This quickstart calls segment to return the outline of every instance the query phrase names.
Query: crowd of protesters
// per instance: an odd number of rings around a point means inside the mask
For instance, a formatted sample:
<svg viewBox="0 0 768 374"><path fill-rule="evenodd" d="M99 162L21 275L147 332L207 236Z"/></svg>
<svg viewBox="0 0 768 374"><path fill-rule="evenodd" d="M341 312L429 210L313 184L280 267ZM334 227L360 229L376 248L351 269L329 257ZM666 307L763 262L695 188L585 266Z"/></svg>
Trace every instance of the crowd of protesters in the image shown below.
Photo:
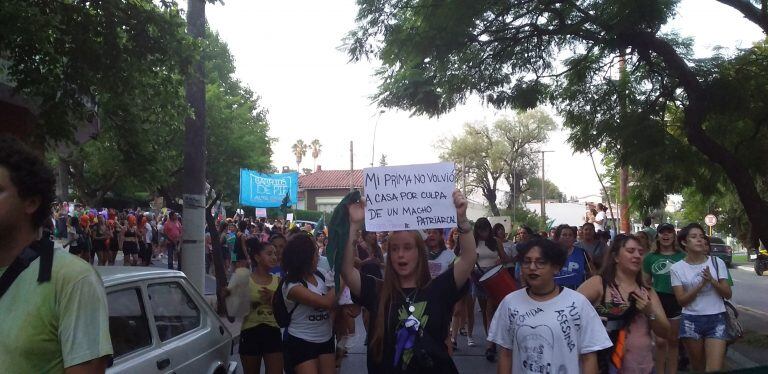
<svg viewBox="0 0 768 374"><path fill-rule="evenodd" d="M647 219L641 232L611 236L603 207L586 215L582 227L562 225L538 234L526 226L517 227L512 241L503 227L481 217L473 224L466 217L467 200L459 190L452 195L458 222L454 228L378 233L364 231L365 202L353 199L338 206L336 214L343 214L333 232L344 240L329 243L327 229L235 216L207 229L207 271L211 271L213 237L219 237L226 273L248 273L247 311L244 315L239 350L245 373L258 373L263 363L268 373L335 373L346 353L345 339L355 333L354 319L364 314L368 373L457 373L452 353L462 348L459 336L465 334L468 347L474 345L474 305L479 305L487 338L485 358L497 364L497 373L675 373L680 366L679 356L687 357L692 372L723 370L728 335L725 301L733 295L725 262L709 254L709 240L700 224L691 224L679 230L665 222L654 228ZM0 340L0 366L22 372L61 372L72 367L83 372L104 372L112 349L109 339L106 298L101 282L90 264L115 265L117 252L123 251L123 266L141 266L166 256L169 269L178 263L183 225L177 212L150 213L137 210L92 209L78 204L53 205L53 173L34 153L8 139L0 138L0 231L5 239L0 248L0 330L13 338ZM502 266L519 285L499 300L481 282L486 273ZM68 251L53 251L52 236L61 239ZM338 255L332 267L324 254L334 245ZM235 297L228 289L219 290L227 297Z"/></svg>
<svg viewBox="0 0 768 374"><path fill-rule="evenodd" d="M722 297L731 297L723 261L706 256L708 242L701 227L694 224L679 231L666 222L654 229L646 219L641 232L611 236L609 222L598 222L601 214L586 214L582 227L560 225L547 232L536 233L527 226L517 227L514 235L507 235L505 227L480 217L473 225L445 230L381 233L364 231L357 203L349 206L349 239L341 270L342 291L335 294L334 275L325 253L328 242L327 229L262 218L219 218L217 228L224 268L229 276L241 267L250 271L250 311L244 319L239 349L245 372L257 372L263 364L268 373L295 372L330 373L339 367L347 353L346 339L355 334L355 318L362 313L367 339L369 373L426 371L406 339L418 331L429 336L431 366L441 371L456 372L451 355L463 347L460 336L466 338L466 347L475 347L474 316L478 306L487 338L485 359L498 363L499 372L545 371L555 367L572 371L611 373L673 373L688 366L695 371L713 371L723 368L725 342ZM123 265L146 266L158 259L166 258L170 269L179 258L182 219L174 211L156 214L140 211L93 210L79 205L55 209L50 232L66 241L69 252L93 264L114 265L117 251L123 251ZM504 265L521 287L497 305L479 282L480 275L498 265ZM291 320L282 332L273 315L273 299L279 288ZM206 228L206 273L213 273L211 228ZM573 326L574 334L564 334L560 326ZM429 318L429 329L419 330L418 325ZM462 209L463 196L457 195L457 209Z"/></svg>

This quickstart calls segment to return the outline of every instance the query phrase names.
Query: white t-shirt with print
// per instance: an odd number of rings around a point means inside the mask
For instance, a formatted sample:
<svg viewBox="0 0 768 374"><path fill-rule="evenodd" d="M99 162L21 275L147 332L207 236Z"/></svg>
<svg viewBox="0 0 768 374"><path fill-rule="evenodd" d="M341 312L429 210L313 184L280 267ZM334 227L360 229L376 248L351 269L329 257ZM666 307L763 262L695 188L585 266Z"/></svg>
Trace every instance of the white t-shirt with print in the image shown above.
<svg viewBox="0 0 768 374"><path fill-rule="evenodd" d="M490 325L488 340L510 350L513 358L512 373L580 373L579 355L598 351L613 346L603 324L594 308L582 294L567 288L562 288L560 294L552 299L542 302L531 299L524 288L506 296L499 306Z"/></svg>
<svg viewBox="0 0 768 374"><path fill-rule="evenodd" d="M446 249L441 252L436 259L428 261L428 265L430 274L433 279L447 270L456 258L454 252Z"/></svg>
<svg viewBox="0 0 768 374"><path fill-rule="evenodd" d="M288 327L288 333L293 336L314 343L324 343L331 339L332 335L332 323L329 310L307 306L300 303L291 316L291 321ZM318 285L316 286L308 282L307 287L310 291L319 295L323 295L327 293L329 289L326 285L326 282L321 279L317 275L313 275ZM287 296L292 288L303 284L299 283L288 283L283 285L283 292L286 308L289 312L294 309L295 303L287 298Z"/></svg>
<svg viewBox="0 0 768 374"><path fill-rule="evenodd" d="M604 231L606 215L607 214L603 211L599 211L595 217L595 223L594 221L595 231L599 231L603 230ZM602 223L598 223L597 221L602 221Z"/></svg>
<svg viewBox="0 0 768 374"><path fill-rule="evenodd" d="M720 259L716 257L710 257L704 263L696 265L692 265L683 260L672 265L671 270L671 286L682 286L686 293L699 285L702 280L702 271L709 265L709 271L713 279L728 279L727 269L725 263ZM698 315L707 315L718 314L726 311L722 298L717 292L711 284L707 284L698 294L694 300L682 309L683 314ZM713 261L717 261L717 275L715 272L715 266Z"/></svg>

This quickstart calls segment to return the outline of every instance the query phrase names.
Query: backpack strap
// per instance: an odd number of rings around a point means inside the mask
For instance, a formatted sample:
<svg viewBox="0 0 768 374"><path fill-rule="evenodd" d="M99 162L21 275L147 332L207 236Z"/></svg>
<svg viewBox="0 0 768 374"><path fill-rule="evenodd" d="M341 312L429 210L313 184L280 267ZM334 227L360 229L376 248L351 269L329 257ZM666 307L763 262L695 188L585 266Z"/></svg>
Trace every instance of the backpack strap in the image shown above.
<svg viewBox="0 0 768 374"><path fill-rule="evenodd" d="M51 277L53 257L53 242L48 238L44 238L34 242L24 249L16 258L4 273L0 277L0 299L4 295L22 272L28 268L30 264L40 257L38 283L42 283L50 281Z"/></svg>
<svg viewBox="0 0 768 374"><path fill-rule="evenodd" d="M284 304L286 299L287 301L287 294L283 295L283 287L285 283L285 279L281 278L278 285L278 289L279 289L281 294L284 298L283 302ZM293 313L297 308L300 304L297 302L292 300L293 303L294 301L294 307L288 312L289 322ZM305 286L306 288L306 284L303 280L302 282Z"/></svg>

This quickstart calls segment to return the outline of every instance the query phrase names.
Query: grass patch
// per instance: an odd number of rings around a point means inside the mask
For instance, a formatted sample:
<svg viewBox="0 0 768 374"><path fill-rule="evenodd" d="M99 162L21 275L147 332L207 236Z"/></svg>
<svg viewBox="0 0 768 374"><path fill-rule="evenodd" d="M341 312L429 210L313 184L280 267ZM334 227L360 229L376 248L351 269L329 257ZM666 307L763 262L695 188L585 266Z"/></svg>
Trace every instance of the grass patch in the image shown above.
<svg viewBox="0 0 768 374"><path fill-rule="evenodd" d="M735 263L746 263L748 262L748 258L747 255L734 255L732 258L732 262Z"/></svg>

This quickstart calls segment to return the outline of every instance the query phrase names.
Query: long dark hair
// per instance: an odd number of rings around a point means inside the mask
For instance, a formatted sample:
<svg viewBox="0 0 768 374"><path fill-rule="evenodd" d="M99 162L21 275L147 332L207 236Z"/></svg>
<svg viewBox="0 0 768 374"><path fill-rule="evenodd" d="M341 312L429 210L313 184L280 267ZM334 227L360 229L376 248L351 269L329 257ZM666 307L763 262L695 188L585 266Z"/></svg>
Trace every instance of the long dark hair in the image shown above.
<svg viewBox="0 0 768 374"><path fill-rule="evenodd" d="M307 235L295 235L288 240L285 248L283 251L281 265L287 283L294 283L300 281L314 272L313 261L317 251L315 244L311 238Z"/></svg>
<svg viewBox="0 0 768 374"><path fill-rule="evenodd" d="M475 223L473 230L473 235L475 239L476 245L480 242L479 233L480 230L488 230L488 237L485 241L486 246L493 252L497 253L498 249L497 240L493 234L492 227L489 220L484 217L480 217Z"/></svg>
<svg viewBox="0 0 768 374"><path fill-rule="evenodd" d="M632 240L640 244L640 242L636 236L629 234L619 234L614 239L611 244L609 249L604 256L602 268L600 274L602 278L603 284L608 284L616 286L616 282L615 282L617 270L617 265L615 260L617 257L621 248L625 247L627 242ZM635 281L637 285L643 287L642 271L638 271L635 277Z"/></svg>
<svg viewBox="0 0 768 374"><path fill-rule="evenodd" d="M386 321L389 316L389 308L395 296L403 292L399 281L399 277L392 264L393 255L389 254L385 262L385 273L380 292L375 328L372 332L371 339L369 343L370 351L373 355L374 362L382 363L384 347L383 348ZM409 235L415 240L415 246L418 251L418 263L416 267L417 281L417 289L423 289L430 283L431 279L428 267L427 249L423 239L418 231L401 231L390 234L390 240L393 235L404 233Z"/></svg>

